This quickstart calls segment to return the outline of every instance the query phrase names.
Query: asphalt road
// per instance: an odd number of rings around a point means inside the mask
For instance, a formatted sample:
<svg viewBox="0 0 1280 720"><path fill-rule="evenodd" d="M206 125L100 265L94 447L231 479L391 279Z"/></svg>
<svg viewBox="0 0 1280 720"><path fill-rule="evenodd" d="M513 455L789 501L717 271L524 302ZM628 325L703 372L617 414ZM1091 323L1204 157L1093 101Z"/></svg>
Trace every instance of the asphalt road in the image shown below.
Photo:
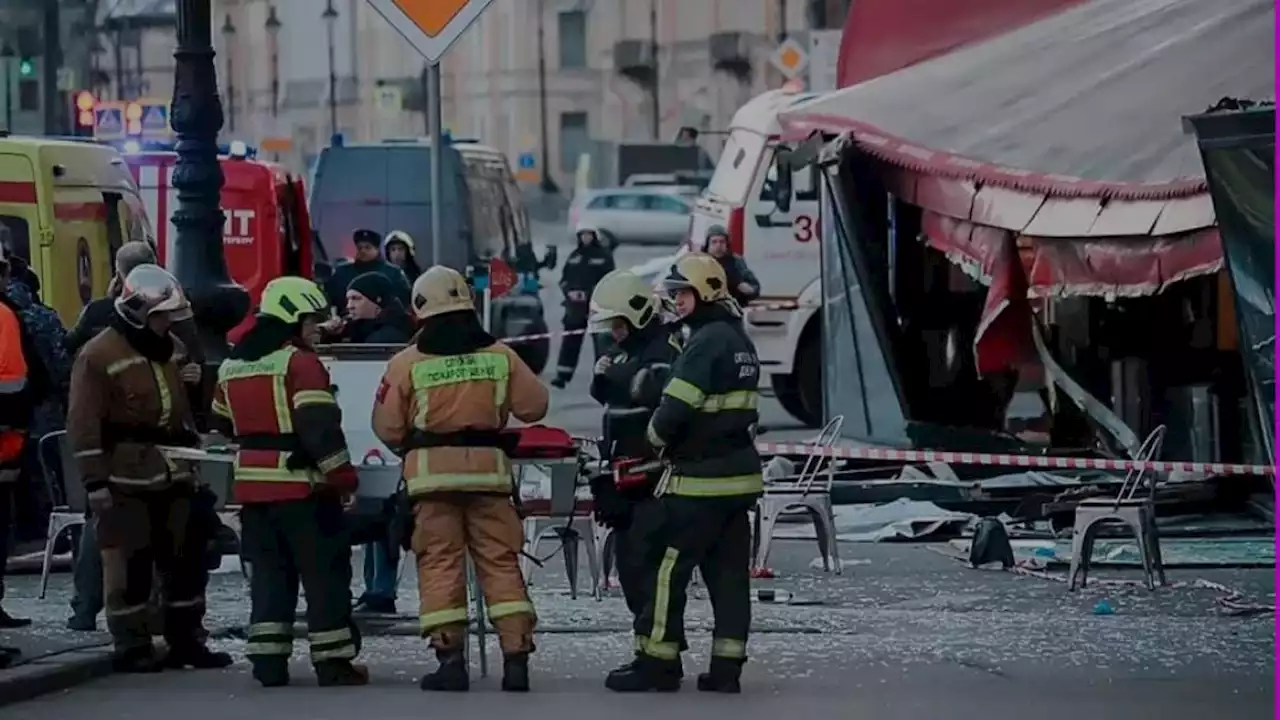
<svg viewBox="0 0 1280 720"><path fill-rule="evenodd" d="M594 357L589 343L584 343L572 382L563 390L552 390L552 409L547 423L562 427L574 434L598 434L601 416L600 406L589 397L588 390ZM544 251L541 246L557 245L560 263L555 271L543 275L544 288L541 294L550 330L555 333L563 328L562 306L563 296L558 287L559 273L575 241L567 232L557 226L541 226L535 229L535 241L540 246L537 251L540 258ZM780 442L810 437L816 432L804 428L796 421L771 397L765 397L760 405L761 424L767 431L766 440ZM623 245L615 250L615 264L620 268L628 268L675 252L675 247ZM543 376L548 381L553 377L560 344L559 338L554 338L551 359Z"/></svg>

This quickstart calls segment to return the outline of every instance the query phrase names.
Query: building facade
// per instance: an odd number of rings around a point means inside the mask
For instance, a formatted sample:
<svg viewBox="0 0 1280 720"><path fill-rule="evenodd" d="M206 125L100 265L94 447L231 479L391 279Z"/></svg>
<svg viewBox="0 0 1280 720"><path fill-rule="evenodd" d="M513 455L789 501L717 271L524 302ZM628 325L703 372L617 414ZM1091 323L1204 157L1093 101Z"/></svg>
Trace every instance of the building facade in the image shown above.
<svg viewBox="0 0 1280 720"><path fill-rule="evenodd" d="M811 28L840 28L850 0L497 0L457 42L442 62L443 122L453 135L475 137L506 152L514 164L521 155L542 160L545 136L550 176L562 185L570 180L581 153L603 152L621 140L671 139L684 124L714 131L726 127L737 107L755 94L785 82L769 60L783 34L803 40ZM425 62L365 0L214 0L214 47L226 118L224 137L269 144L298 169L305 168L336 131L353 141L424 135ZM104 15L96 62L105 85L98 92L104 98L170 97L173 79L173 0L118 0L113 15ZM653 47L657 46L657 125L655 129ZM545 92L545 119L540 109Z"/></svg>

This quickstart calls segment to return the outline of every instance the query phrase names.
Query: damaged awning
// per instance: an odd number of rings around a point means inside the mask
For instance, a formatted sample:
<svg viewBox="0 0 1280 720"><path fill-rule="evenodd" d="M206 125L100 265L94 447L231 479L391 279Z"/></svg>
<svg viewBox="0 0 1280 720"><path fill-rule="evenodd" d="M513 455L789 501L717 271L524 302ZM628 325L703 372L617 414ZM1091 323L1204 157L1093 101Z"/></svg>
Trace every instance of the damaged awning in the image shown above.
<svg viewBox="0 0 1280 720"><path fill-rule="evenodd" d="M807 102L781 115L786 134L802 138L815 131L835 134L885 165L887 183L895 195L929 211L927 240L970 269L989 268L1002 246L993 238L1012 232L1022 255L1032 296L1095 295L1111 297L1154 294L1172 282L1217 271L1221 266L1214 213L1195 143L1182 132L1181 116L1202 110L1225 95L1264 97L1273 94L1274 5L1266 0L1091 0L1006 34L947 55Z"/></svg>

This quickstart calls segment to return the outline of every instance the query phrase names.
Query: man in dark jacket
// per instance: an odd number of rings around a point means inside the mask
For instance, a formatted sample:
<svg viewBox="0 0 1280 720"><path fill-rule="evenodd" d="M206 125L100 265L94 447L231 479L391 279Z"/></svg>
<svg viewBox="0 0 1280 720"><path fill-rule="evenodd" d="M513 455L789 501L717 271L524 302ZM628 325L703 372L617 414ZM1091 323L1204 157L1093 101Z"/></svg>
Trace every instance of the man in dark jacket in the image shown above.
<svg viewBox="0 0 1280 720"><path fill-rule="evenodd" d="M729 244L728 232L722 225L713 225L706 231L706 251L718 261L724 270L728 283L728 292L739 305L743 307L760 296L761 290L760 283L743 258L732 253Z"/></svg>
<svg viewBox="0 0 1280 720"><path fill-rule="evenodd" d="M335 266L331 277L325 286L325 293L332 307L337 308L345 308L348 286L358 276L372 272L384 275L391 283L392 293L400 302L402 307L409 307L410 285L402 270L384 259L381 254L382 239L376 232L366 229L360 229L352 233L356 251L354 260L347 264Z"/></svg>
<svg viewBox="0 0 1280 720"><path fill-rule="evenodd" d="M413 335L413 323L396 295L392 284L382 273L370 272L358 276L349 283L345 296L346 317L330 319L320 327L332 341L369 344L406 345Z"/></svg>
<svg viewBox="0 0 1280 720"><path fill-rule="evenodd" d="M593 329L607 329L618 345L596 363L590 389L591 396L606 407L604 421L604 452L610 464L620 472L616 479L612 474L593 480L592 488L597 520L611 528L619 578L629 610L635 618L643 611L646 598L645 573L658 564L649 538L659 517L653 492L661 473L659 469L646 473L626 472L621 464L650 462L656 458L644 435L651 415L659 403L662 381L680 350L673 329L661 322L657 301L650 286L632 272L617 270L605 276L596 287L591 300Z"/></svg>
<svg viewBox="0 0 1280 720"><path fill-rule="evenodd" d="M93 300L84 307L75 325L66 338L66 349L73 355L85 344L110 324L115 316L114 302L119 293L124 278L135 268L142 264L157 264L155 252L148 243L140 241L132 241L125 244L117 251L115 261L115 273L109 286L107 296Z"/></svg>
<svg viewBox="0 0 1280 720"><path fill-rule="evenodd" d="M611 252L600 241L598 231L593 227L581 225L576 229L577 246L567 258L560 282L560 288L564 295L565 312L563 322L563 329L567 334L562 339L555 378L551 383L553 387L563 389L571 380L576 369L583 341L583 334L588 324L589 299L595 287L604 276L616 268ZM596 357L600 356L601 344L593 339Z"/></svg>

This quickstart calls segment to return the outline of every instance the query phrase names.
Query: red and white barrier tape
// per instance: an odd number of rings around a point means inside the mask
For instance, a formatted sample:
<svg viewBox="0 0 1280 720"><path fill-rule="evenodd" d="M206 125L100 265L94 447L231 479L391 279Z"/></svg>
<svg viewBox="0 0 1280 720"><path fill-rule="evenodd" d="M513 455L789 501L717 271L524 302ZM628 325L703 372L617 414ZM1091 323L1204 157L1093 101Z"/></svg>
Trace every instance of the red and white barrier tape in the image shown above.
<svg viewBox="0 0 1280 720"><path fill-rule="evenodd" d="M914 463L938 463L1043 469L1095 470L1125 471L1140 470L1163 473L1175 472L1226 475L1275 476L1277 470L1274 466L1173 461L1144 461L1098 458L1038 456L1006 454L877 448L829 447L806 444L774 443L757 443L756 447L760 453L780 455L831 457L841 459L874 460Z"/></svg>
<svg viewBox="0 0 1280 720"><path fill-rule="evenodd" d="M597 332L604 335L607 331L593 331L589 329L578 329L576 330L565 330L543 333L523 335L504 338L499 338L503 343L508 345L569 336L589 334ZM804 305L794 302L783 302L781 303L763 303L751 305L744 309L745 313L800 309L804 307L819 307L815 305Z"/></svg>

